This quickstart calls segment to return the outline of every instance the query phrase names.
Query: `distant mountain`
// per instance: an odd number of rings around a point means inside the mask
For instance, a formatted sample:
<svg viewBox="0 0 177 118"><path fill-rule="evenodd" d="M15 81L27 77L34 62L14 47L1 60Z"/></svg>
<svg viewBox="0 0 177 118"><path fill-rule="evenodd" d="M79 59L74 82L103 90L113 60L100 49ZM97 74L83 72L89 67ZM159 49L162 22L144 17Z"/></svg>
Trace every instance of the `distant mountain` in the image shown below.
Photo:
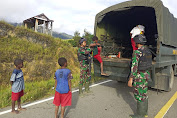
<svg viewBox="0 0 177 118"><path fill-rule="evenodd" d="M72 39L73 37L74 36L64 33L59 33L55 31L53 31L53 37L64 39ZM22 26L22 23L12 23L10 22L8 23L16 27L17 26Z"/></svg>
<svg viewBox="0 0 177 118"><path fill-rule="evenodd" d="M10 22L8 23L16 27L17 26L22 26L22 23L12 23Z"/></svg>
<svg viewBox="0 0 177 118"><path fill-rule="evenodd" d="M60 33L53 31L53 37L64 39L72 39L74 37L71 35L69 35L65 33Z"/></svg>

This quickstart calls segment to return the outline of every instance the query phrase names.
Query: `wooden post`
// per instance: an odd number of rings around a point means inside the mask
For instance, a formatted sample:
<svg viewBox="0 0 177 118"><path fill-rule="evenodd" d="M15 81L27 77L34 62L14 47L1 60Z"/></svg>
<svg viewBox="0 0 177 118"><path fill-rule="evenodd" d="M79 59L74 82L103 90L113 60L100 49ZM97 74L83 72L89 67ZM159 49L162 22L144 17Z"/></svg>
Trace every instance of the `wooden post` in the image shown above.
<svg viewBox="0 0 177 118"><path fill-rule="evenodd" d="M27 23L25 23L25 28L28 28Z"/></svg>
<svg viewBox="0 0 177 118"><path fill-rule="evenodd" d="M51 23L51 37L52 35L52 31L53 27L52 29L53 23L52 21Z"/></svg>
<svg viewBox="0 0 177 118"><path fill-rule="evenodd" d="M44 26L43 27L43 33L46 34L46 28L45 19L43 22Z"/></svg>
<svg viewBox="0 0 177 118"><path fill-rule="evenodd" d="M49 22L46 22L46 34L49 34L49 30L48 26Z"/></svg>
<svg viewBox="0 0 177 118"><path fill-rule="evenodd" d="M34 27L35 31L36 32L37 32L38 26L38 19L36 19L35 22L35 29Z"/></svg>

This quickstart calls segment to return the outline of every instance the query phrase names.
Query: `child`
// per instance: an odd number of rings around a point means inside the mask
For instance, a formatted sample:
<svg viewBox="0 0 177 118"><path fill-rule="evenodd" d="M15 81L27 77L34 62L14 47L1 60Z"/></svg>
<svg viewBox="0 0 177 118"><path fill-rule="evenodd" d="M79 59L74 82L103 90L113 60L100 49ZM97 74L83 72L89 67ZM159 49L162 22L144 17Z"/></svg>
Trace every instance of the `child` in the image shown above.
<svg viewBox="0 0 177 118"><path fill-rule="evenodd" d="M109 76L109 75L103 72L103 62L101 56L101 52L102 48L100 44L98 42L98 37L96 36L95 35L92 39L93 42L90 44L90 47L93 47L93 54L94 58L98 60L100 64L101 71L101 75L104 76Z"/></svg>
<svg viewBox="0 0 177 118"><path fill-rule="evenodd" d="M25 87L24 84L24 82L23 73L21 69L23 66L23 61L21 59L17 59L14 61L14 65L17 67L13 70L13 72L10 79L11 83L11 87L12 93L11 97L12 101L12 111L10 112L17 114L18 114L20 110L26 110L26 109L21 107L21 98L24 94L24 91L23 91ZM16 111L15 108L15 101L17 101L18 105L18 109Z"/></svg>
<svg viewBox="0 0 177 118"><path fill-rule="evenodd" d="M54 103L56 107L55 108L55 118L59 118L57 116L59 107L61 103L61 118L64 118L65 106L71 106L72 95L71 84L71 79L73 78L70 70L65 68L68 66L67 65L67 60L63 57L58 59L58 63L61 67L61 69L58 69L55 73L55 86L56 90L54 98L53 105Z"/></svg>
<svg viewBox="0 0 177 118"><path fill-rule="evenodd" d="M85 90L88 94L89 91L90 93L89 88L90 72L89 69L89 57L88 57L91 52L91 49L90 48L86 48L86 39L82 38L79 40L79 42L80 46L78 50L78 58L80 65L80 77L79 90L79 94L82 98L83 97L83 93L82 88L83 84L85 84Z"/></svg>

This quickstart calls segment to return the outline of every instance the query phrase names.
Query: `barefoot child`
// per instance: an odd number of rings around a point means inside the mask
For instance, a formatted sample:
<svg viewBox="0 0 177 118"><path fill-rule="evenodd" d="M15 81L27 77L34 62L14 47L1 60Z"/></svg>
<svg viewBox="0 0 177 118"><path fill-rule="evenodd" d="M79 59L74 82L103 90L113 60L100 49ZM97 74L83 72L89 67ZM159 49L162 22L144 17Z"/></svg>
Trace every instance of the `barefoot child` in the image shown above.
<svg viewBox="0 0 177 118"><path fill-rule="evenodd" d="M96 36L95 35L92 39L93 42L90 44L91 45L89 46L93 48L93 55L95 59L99 61L100 65L101 73L102 76L109 76L109 75L103 72L103 62L101 56L101 51L102 49L101 44L98 43L98 37Z"/></svg>
<svg viewBox="0 0 177 118"><path fill-rule="evenodd" d="M55 118L57 118L59 106L61 105L61 118L64 118L65 106L71 106L72 95L71 84L71 79L73 78L70 70L66 68L67 66L67 61L66 59L62 57L63 58L59 58L58 63L61 67L61 69L58 69L55 73L55 86L56 90L54 98L53 105L54 103L56 107L55 108Z"/></svg>
<svg viewBox="0 0 177 118"><path fill-rule="evenodd" d="M26 109L21 107L21 98L24 94L24 91L23 91L25 87L24 86L24 82L23 73L21 69L23 66L23 61L21 59L17 59L14 61L14 65L17 67L13 70L13 72L10 79L11 83L11 87L12 93L11 97L12 101L12 111L10 112L18 114L19 112L19 110L26 110ZM17 111L16 109L15 111L15 101L17 101L18 107Z"/></svg>

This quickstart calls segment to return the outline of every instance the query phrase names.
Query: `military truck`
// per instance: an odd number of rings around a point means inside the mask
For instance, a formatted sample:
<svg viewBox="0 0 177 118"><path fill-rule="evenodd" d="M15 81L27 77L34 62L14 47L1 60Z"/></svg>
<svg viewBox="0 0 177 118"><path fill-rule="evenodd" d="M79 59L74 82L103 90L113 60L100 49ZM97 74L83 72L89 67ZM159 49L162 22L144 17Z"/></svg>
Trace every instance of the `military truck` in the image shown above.
<svg viewBox="0 0 177 118"><path fill-rule="evenodd" d="M109 79L126 82L129 76L130 72L130 66L132 55L133 50L131 45L130 32L135 25L141 25L145 26L145 35L147 39L147 45L153 54L152 58L153 60L153 64L151 70L150 69L151 75L151 80L149 80L149 86L156 89L161 90L170 91L172 88L174 80L174 75L176 74L177 54L177 20L169 11L163 4L161 0L133 0L111 6L98 13L95 18L94 34L99 38L103 47L102 51L104 67L104 71L110 74ZM98 61L94 59L93 61L94 69L94 73L96 76L100 76L100 65ZM108 58L112 55L117 55L121 53L121 58Z"/></svg>

